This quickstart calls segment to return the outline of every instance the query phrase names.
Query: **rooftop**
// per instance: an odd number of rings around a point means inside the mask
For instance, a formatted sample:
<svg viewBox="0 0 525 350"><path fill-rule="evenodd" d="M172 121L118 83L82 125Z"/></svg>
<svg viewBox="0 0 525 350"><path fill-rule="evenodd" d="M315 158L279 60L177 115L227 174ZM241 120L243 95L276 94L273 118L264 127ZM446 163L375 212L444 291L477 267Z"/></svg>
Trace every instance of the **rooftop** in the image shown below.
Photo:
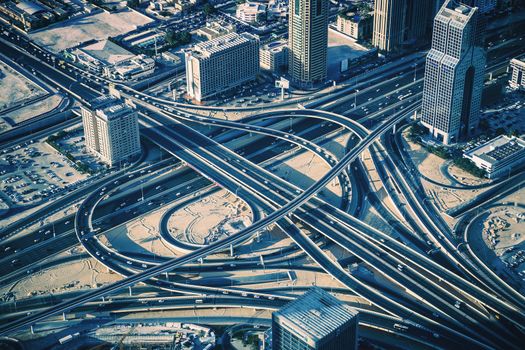
<svg viewBox="0 0 525 350"><path fill-rule="evenodd" d="M195 45L193 49L193 53L199 53L205 56L209 56L213 54L216 54L242 44L247 43L254 40L258 40L257 36L247 33L230 33L223 36Z"/></svg>
<svg viewBox="0 0 525 350"><path fill-rule="evenodd" d="M355 309L340 301L329 293L318 287L313 287L302 296L286 305L278 311L274 312L275 317L282 321L287 321L293 325L296 331L307 335L316 342L322 339L336 330L351 319L357 317L358 313Z"/></svg>
<svg viewBox="0 0 525 350"><path fill-rule="evenodd" d="M135 55L118 45L108 40L102 40L92 44L84 47L79 50L93 57L99 61L107 65L111 65L128 59Z"/></svg>
<svg viewBox="0 0 525 350"><path fill-rule="evenodd" d="M472 15L473 15L477 8L470 7L462 3L455 0L448 0L443 6L438 13L436 17L440 16L453 21L457 22L461 24L465 24Z"/></svg>
<svg viewBox="0 0 525 350"><path fill-rule="evenodd" d="M97 110L97 115L107 121L118 118L119 117L130 114L133 110L127 105L123 103L117 103L103 109Z"/></svg>
<svg viewBox="0 0 525 350"><path fill-rule="evenodd" d="M88 102L92 110L104 108L106 106L112 103L116 103L117 99L113 96L109 95L102 95Z"/></svg>
<svg viewBox="0 0 525 350"><path fill-rule="evenodd" d="M465 153L466 156L471 157L476 157L489 163L492 164L496 163L525 150L525 141L516 137L510 137L503 135L501 135L492 140L473 149Z"/></svg>
<svg viewBox="0 0 525 350"><path fill-rule="evenodd" d="M20 9L31 15L33 15L37 13L42 11L49 10L49 8L47 8L47 9L40 4L35 3L30 1L20 1L16 6Z"/></svg>
<svg viewBox="0 0 525 350"><path fill-rule="evenodd" d="M523 55L512 59L511 62L511 64L517 64L515 65L525 66L525 55Z"/></svg>
<svg viewBox="0 0 525 350"><path fill-rule="evenodd" d="M264 45L261 49L264 50L268 50L273 51L275 52L280 51L287 46L287 41L285 40L277 40L279 41L274 41Z"/></svg>

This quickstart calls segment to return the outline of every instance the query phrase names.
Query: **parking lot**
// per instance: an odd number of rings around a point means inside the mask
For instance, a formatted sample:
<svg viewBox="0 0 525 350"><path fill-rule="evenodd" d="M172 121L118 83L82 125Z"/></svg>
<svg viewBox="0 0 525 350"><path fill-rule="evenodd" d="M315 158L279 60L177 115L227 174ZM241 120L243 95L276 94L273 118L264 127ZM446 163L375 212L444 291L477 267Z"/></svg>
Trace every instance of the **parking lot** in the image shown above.
<svg viewBox="0 0 525 350"><path fill-rule="evenodd" d="M482 112L482 117L487 120L490 131L494 133L499 129L503 129L509 131L515 131L519 134L525 133L525 102L523 102L523 94L518 91L506 93L502 102L483 111Z"/></svg>
<svg viewBox="0 0 525 350"><path fill-rule="evenodd" d="M81 168L88 172L95 173L104 170L106 166L86 150L83 129L81 128L77 128L60 134L53 138L53 142L57 145L64 154L70 154L78 164L79 161L82 165Z"/></svg>
<svg viewBox="0 0 525 350"><path fill-rule="evenodd" d="M2 198L11 206L23 206L38 203L57 195L67 189L74 187L75 183L87 178L88 174L81 174L66 157L60 154L43 140L38 140L19 145L2 151L0 159L0 190Z"/></svg>

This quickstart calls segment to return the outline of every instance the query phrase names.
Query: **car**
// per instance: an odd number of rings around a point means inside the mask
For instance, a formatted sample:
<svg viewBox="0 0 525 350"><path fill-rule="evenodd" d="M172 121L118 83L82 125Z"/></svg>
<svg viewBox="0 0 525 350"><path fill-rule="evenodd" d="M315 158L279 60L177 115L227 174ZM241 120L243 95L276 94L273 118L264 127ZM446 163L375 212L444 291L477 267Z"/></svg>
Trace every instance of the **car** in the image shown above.
<svg viewBox="0 0 525 350"><path fill-rule="evenodd" d="M125 262L129 265L133 265L133 263L132 262L128 260L128 261Z"/></svg>

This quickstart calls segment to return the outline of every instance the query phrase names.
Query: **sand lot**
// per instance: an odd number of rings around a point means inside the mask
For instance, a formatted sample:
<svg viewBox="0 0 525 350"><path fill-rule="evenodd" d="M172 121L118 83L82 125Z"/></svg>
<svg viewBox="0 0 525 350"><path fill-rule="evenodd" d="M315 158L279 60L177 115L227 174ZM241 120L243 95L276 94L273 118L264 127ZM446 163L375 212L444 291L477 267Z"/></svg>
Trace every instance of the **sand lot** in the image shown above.
<svg viewBox="0 0 525 350"><path fill-rule="evenodd" d="M23 76L2 62L0 62L0 111L14 105L23 100L32 98L44 93L44 91L39 87L31 82Z"/></svg>
<svg viewBox="0 0 525 350"><path fill-rule="evenodd" d="M3 117L5 121L6 120L11 124L18 124L25 121L44 113L48 112L60 105L63 98L64 97L58 94L54 94L42 100L5 114Z"/></svg>
<svg viewBox="0 0 525 350"><path fill-rule="evenodd" d="M10 290L15 294L17 299L22 299L30 297L34 295L50 294L58 294L64 292L82 289L86 290L120 280L120 276L113 273L109 273L105 267L95 260L91 258L85 258L77 261L59 265L52 268L37 272L21 280L10 287L5 287L0 290L0 294ZM66 255L71 253L67 252L61 255Z"/></svg>
<svg viewBox="0 0 525 350"><path fill-rule="evenodd" d="M221 190L220 192L216 193L175 212L170 218L169 223L169 229L171 233L176 239L195 244L209 244L237 232L251 224L251 213L247 205L241 200L225 190Z"/></svg>
<svg viewBox="0 0 525 350"><path fill-rule="evenodd" d="M133 30L137 27L153 21L145 16L133 11L122 11L114 13L107 13L103 12L88 16L60 22L41 31L36 32L30 35L31 38L48 49L56 53L68 48L78 45L79 43L94 39L98 40L105 39L110 36L116 36Z"/></svg>

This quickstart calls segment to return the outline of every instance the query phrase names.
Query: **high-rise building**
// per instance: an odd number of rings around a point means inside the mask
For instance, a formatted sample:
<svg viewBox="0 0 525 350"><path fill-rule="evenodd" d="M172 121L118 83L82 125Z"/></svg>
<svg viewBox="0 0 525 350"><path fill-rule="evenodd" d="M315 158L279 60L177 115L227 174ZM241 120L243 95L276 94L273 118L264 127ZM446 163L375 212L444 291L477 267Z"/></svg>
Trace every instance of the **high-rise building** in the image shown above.
<svg viewBox="0 0 525 350"><path fill-rule="evenodd" d="M314 287L302 296L286 305L278 311L274 312L272 316L272 350L338 350L342 349L349 350L357 349L358 329L358 312L319 287Z"/></svg>
<svg viewBox="0 0 525 350"><path fill-rule="evenodd" d="M104 162L111 166L128 159L140 153L141 151L139 130L137 113L130 107L111 96L102 96L92 101L89 107L82 107L81 111L85 136L85 142L87 150L97 156Z"/></svg>
<svg viewBox="0 0 525 350"><path fill-rule="evenodd" d="M372 44L377 47L381 51L387 53L400 51L404 46L411 47L416 43L420 42L424 43L429 36L430 28L430 20L434 4L436 0L376 0L374 4L374 18Z"/></svg>
<svg viewBox="0 0 525 350"><path fill-rule="evenodd" d="M426 44L430 43L430 39L432 28L432 12L434 0L407 0L405 22L404 43L409 47L410 45L415 43L420 44Z"/></svg>
<svg viewBox="0 0 525 350"><path fill-rule="evenodd" d="M290 0L289 11L289 36L288 40L289 54L289 74L293 83L298 86L305 87L309 87L326 80L327 76L327 56L328 34L328 24L329 0Z"/></svg>
<svg viewBox="0 0 525 350"><path fill-rule="evenodd" d="M478 20L479 13L477 9L460 3L455 0L447 0L434 19L434 24L432 40L432 47L426 58L425 74L422 107L422 124L429 129L430 133L445 144L455 143L464 139L473 133L478 124L483 86L486 56L481 44L481 35Z"/></svg>
<svg viewBox="0 0 525 350"><path fill-rule="evenodd" d="M231 33L221 37L195 45L193 49L185 53L186 64L187 93L191 97L199 101L238 86L248 81L255 80L259 71L259 41L258 37L248 33L236 34L238 33Z"/></svg>
<svg viewBox="0 0 525 350"><path fill-rule="evenodd" d="M405 22L406 11L407 5L406 0L375 0L374 7L374 18L372 44L377 47L380 51L387 52L397 51L401 49L404 40Z"/></svg>

